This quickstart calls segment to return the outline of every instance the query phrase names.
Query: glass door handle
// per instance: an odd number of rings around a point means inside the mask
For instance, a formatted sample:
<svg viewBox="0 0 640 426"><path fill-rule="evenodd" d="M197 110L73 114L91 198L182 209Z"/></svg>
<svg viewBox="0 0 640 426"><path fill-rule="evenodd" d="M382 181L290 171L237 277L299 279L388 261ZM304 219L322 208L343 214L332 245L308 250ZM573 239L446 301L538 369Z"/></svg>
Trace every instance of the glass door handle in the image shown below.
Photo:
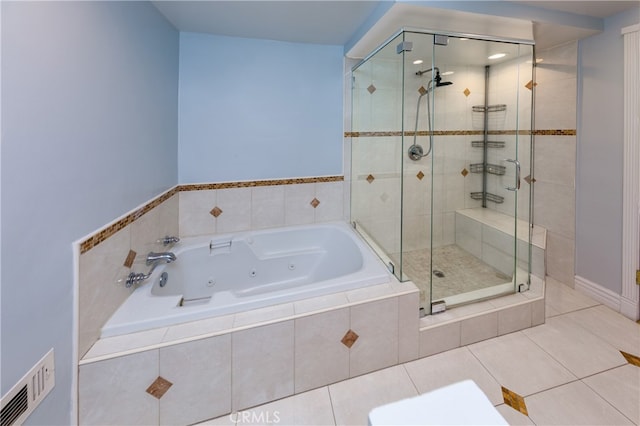
<svg viewBox="0 0 640 426"><path fill-rule="evenodd" d="M513 187L506 187L507 190L512 191L516 191L520 189L520 169L521 171L520 163L518 160L510 159L504 159L504 161L509 162L514 164L516 169L515 178L515 186Z"/></svg>

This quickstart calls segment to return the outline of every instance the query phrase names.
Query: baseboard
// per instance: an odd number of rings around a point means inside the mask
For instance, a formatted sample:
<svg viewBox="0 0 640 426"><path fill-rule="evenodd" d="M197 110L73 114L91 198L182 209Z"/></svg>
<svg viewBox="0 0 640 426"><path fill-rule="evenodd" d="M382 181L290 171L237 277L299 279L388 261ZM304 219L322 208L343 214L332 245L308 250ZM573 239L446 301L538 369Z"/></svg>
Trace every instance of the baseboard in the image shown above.
<svg viewBox="0 0 640 426"><path fill-rule="evenodd" d="M579 276L574 276L575 289L591 297L597 301L613 309L618 312L620 312L621 306L621 295L618 294L598 284Z"/></svg>

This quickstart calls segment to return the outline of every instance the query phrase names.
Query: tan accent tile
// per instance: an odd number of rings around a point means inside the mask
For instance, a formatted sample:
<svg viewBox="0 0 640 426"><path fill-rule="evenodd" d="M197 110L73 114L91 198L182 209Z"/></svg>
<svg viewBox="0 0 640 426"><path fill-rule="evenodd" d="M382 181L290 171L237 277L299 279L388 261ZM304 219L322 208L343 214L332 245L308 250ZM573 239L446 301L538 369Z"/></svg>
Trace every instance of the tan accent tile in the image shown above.
<svg viewBox="0 0 640 426"><path fill-rule="evenodd" d="M535 183L536 181L536 179L531 177L531 175L527 175L524 179L528 184Z"/></svg>
<svg viewBox="0 0 640 426"><path fill-rule="evenodd" d="M523 414L528 416L528 413L525 402L523 397L512 391L502 386L502 392L505 404L513 408Z"/></svg>
<svg viewBox="0 0 640 426"><path fill-rule="evenodd" d="M537 86L537 82L536 84L533 80L530 80L525 86L527 89L532 90L533 88L533 87Z"/></svg>
<svg viewBox="0 0 640 426"><path fill-rule="evenodd" d="M377 90L375 86L372 83L371 85L367 87L367 91L371 94L372 94Z"/></svg>
<svg viewBox="0 0 640 426"><path fill-rule="evenodd" d="M419 87L418 91L421 95L425 95L427 92L427 90L423 87L425 86L420 86L420 89Z"/></svg>
<svg viewBox="0 0 640 426"><path fill-rule="evenodd" d="M416 175L419 180L422 180L424 177L425 176L423 172L421 171L419 171L417 175Z"/></svg>
<svg viewBox="0 0 640 426"><path fill-rule="evenodd" d="M317 207L320 203L320 201L316 198L314 198L310 203L314 208L318 208Z"/></svg>
<svg viewBox="0 0 640 426"><path fill-rule="evenodd" d="M216 206L210 212L210 214L217 218L218 217L224 212L220 209L220 208Z"/></svg>
<svg viewBox="0 0 640 426"><path fill-rule="evenodd" d="M369 183L372 183L375 179L375 177L373 175L369 174L366 179Z"/></svg>
<svg viewBox="0 0 640 426"><path fill-rule="evenodd" d="M162 398L162 397L169 389L173 384L167 380L159 376L147 389L146 392L158 399Z"/></svg>
<svg viewBox="0 0 640 426"><path fill-rule="evenodd" d="M467 88L465 88L465 91L464 89L463 94L467 97L471 94L470 90Z"/></svg>
<svg viewBox="0 0 640 426"><path fill-rule="evenodd" d="M359 336L353 331L352 330L348 330L347 332L341 340L342 343L349 348L351 348L355 343Z"/></svg>
<svg viewBox="0 0 640 426"><path fill-rule="evenodd" d="M130 250L124 262L124 265L125 267L130 269L133 265L133 263L137 254L134 250Z"/></svg>
<svg viewBox="0 0 640 426"><path fill-rule="evenodd" d="M623 356L627 361L628 363L638 367L640 367L640 357L637 356L632 354L627 353L623 351L620 351Z"/></svg>
<svg viewBox="0 0 640 426"><path fill-rule="evenodd" d="M469 173L469 172L466 168L462 168L464 169L461 172L461 173L465 178Z"/></svg>

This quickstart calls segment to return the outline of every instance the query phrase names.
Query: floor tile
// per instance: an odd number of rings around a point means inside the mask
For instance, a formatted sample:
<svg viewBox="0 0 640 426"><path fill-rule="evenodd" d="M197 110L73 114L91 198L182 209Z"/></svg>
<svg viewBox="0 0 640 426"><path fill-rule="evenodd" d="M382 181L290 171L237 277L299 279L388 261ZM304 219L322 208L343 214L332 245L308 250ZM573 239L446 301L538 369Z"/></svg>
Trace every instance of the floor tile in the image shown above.
<svg viewBox="0 0 640 426"><path fill-rule="evenodd" d="M521 332L517 332L468 346L469 349L496 380L501 385L522 396L526 396L575 380L575 376L566 369Z"/></svg>
<svg viewBox="0 0 640 426"><path fill-rule="evenodd" d="M410 377L420 393L425 393L447 385L469 379L474 381L486 395L493 405L497 405L503 402L500 384L496 382L493 378L468 349L463 347L436 355L410 362L404 365Z"/></svg>
<svg viewBox="0 0 640 426"><path fill-rule="evenodd" d="M547 307L551 308L552 312L556 311L561 314L598 305L600 302L595 301L589 297L550 277L546 277L546 301Z"/></svg>
<svg viewBox="0 0 640 426"><path fill-rule="evenodd" d="M502 404L495 407L498 411L510 425L514 426L535 425L529 417L522 414L518 411L505 404Z"/></svg>
<svg viewBox="0 0 640 426"><path fill-rule="evenodd" d="M581 381L576 381L531 396L526 398L529 416L536 425L632 425L631 421L623 415Z"/></svg>
<svg viewBox="0 0 640 426"><path fill-rule="evenodd" d="M329 391L333 407L336 425L366 425L369 412L375 407L410 397L418 395L417 391L403 366L399 365L348 380L329 386Z"/></svg>
<svg viewBox="0 0 640 426"><path fill-rule="evenodd" d="M261 425L270 424L293 425L299 426L306 425L335 425L334 420L331 402L327 386L311 391L299 394L270 403L242 411L243 412L235 413L230 417L239 424Z"/></svg>
<svg viewBox="0 0 640 426"><path fill-rule="evenodd" d="M619 366L624 365L626 361L619 351L566 316L561 316L548 319L544 325L524 330L522 332L579 378L585 377Z"/></svg>
<svg viewBox="0 0 640 426"><path fill-rule="evenodd" d="M602 305L567 314L570 318L591 332L606 341L615 348L640 357L640 325L607 307Z"/></svg>
<svg viewBox="0 0 640 426"><path fill-rule="evenodd" d="M640 367L628 364L611 370L589 377L582 381L636 424L640 424Z"/></svg>

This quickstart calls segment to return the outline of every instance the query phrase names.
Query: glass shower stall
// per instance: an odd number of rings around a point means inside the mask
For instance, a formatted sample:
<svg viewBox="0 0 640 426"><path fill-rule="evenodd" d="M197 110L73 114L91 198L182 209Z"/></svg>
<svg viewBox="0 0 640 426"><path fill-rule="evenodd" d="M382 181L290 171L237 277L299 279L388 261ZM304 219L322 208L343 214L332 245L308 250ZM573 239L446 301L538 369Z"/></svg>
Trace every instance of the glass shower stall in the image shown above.
<svg viewBox="0 0 640 426"><path fill-rule="evenodd" d="M421 311L425 314L436 313L450 307L526 290L530 284L532 203L532 120L534 80L534 47L531 43L514 40L488 40L469 36L411 31L401 31L352 69L351 141L351 220L357 230L370 244L400 281L414 281L421 294Z"/></svg>

